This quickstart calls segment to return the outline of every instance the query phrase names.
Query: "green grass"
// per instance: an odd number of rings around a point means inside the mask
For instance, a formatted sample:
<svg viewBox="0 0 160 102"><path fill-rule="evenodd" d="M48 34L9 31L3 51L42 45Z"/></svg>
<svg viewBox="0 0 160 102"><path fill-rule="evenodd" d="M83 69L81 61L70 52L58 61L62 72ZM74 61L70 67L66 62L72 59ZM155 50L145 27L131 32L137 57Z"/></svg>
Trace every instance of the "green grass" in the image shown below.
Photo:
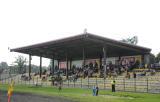
<svg viewBox="0 0 160 102"><path fill-rule="evenodd" d="M66 98L74 101L81 102L159 102L160 100L160 94L156 94L140 93L120 92L117 92L113 93L109 91L104 90L100 90L99 96L92 96L92 90L87 89L75 88L63 88L59 93L59 90L55 87L34 87L28 86L18 85L14 87L14 92L23 92L37 94L49 96L54 96ZM0 90L7 90L8 85L0 85Z"/></svg>

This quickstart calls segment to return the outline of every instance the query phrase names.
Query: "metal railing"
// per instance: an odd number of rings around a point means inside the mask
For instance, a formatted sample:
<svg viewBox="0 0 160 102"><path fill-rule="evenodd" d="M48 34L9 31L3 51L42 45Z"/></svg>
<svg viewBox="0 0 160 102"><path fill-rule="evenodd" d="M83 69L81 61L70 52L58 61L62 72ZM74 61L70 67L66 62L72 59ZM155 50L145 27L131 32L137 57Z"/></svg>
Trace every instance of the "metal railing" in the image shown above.
<svg viewBox="0 0 160 102"><path fill-rule="evenodd" d="M160 93L160 77L156 76L158 77L150 77L132 78L129 79L125 78L115 78L116 84L115 83L117 92L118 91L134 92L138 92L155 93ZM100 88L99 89L107 90L111 90L111 83L112 79L110 78L105 78L107 79L101 78L79 78L76 80L63 80L62 85L62 87L73 88L91 88L95 85L96 85ZM52 86L52 82L51 82L49 77L45 80L43 80L37 76L31 76L33 77L29 80L23 80L21 77L21 75L16 75L9 78L4 78L0 80L2 84L9 84L11 81L12 78L15 82L15 85L35 85L48 86Z"/></svg>

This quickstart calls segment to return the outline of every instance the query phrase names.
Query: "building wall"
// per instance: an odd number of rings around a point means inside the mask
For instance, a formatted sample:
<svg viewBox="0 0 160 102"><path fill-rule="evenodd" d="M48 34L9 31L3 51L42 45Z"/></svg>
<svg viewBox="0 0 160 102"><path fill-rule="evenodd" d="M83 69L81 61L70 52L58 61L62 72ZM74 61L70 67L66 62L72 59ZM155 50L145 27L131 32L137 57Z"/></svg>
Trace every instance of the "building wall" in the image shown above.
<svg viewBox="0 0 160 102"><path fill-rule="evenodd" d="M126 65L130 63L130 62L135 63L137 61L139 61L140 65L142 62L142 56L140 55L136 55L134 56L124 56L120 57L120 61L122 65ZM108 65L111 61L112 64L117 64L117 61L119 61L119 57L108 57L110 58L106 58L106 62ZM87 65L91 62L94 63L96 61L98 65L99 68L100 66L100 59L86 59L85 61L85 65ZM82 67L83 60L74 60L73 62L72 60L71 67L74 65L77 67ZM60 64L59 67L61 69L65 69L66 67L66 61L61 62L58 64ZM144 57L146 63L148 63L149 59L148 60L148 55L146 55L145 58ZM70 63L68 63L68 68L70 68ZM103 61L103 58L102 59Z"/></svg>

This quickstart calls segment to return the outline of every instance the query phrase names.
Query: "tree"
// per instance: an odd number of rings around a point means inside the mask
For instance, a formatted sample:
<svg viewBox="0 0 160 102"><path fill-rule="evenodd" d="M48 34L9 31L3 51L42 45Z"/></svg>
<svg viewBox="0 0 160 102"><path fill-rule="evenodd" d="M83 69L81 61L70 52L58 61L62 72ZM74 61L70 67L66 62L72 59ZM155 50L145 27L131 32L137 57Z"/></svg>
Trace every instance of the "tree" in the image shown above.
<svg viewBox="0 0 160 102"><path fill-rule="evenodd" d="M8 67L8 66L7 62L1 62L0 65L0 69L7 69Z"/></svg>
<svg viewBox="0 0 160 102"><path fill-rule="evenodd" d="M25 69L27 61L27 59L26 58L22 56L18 56L17 58L16 56L16 61L13 63L16 63L18 68L18 73L21 74L25 72L26 70Z"/></svg>
<svg viewBox="0 0 160 102"><path fill-rule="evenodd" d="M155 63L155 55L151 53L150 56L150 62L151 64Z"/></svg>
<svg viewBox="0 0 160 102"><path fill-rule="evenodd" d="M132 38L123 39L120 41L127 43L136 45L138 42L138 37L137 36L133 36Z"/></svg>
<svg viewBox="0 0 160 102"><path fill-rule="evenodd" d="M157 63L160 62L160 52L157 54L155 59Z"/></svg>

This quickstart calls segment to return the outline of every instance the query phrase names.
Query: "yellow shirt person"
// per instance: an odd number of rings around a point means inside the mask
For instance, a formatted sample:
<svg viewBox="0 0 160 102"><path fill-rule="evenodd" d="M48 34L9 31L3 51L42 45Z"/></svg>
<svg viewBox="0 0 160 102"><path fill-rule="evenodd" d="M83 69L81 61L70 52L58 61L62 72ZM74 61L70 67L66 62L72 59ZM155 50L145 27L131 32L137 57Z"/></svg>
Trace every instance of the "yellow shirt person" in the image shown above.
<svg viewBox="0 0 160 102"><path fill-rule="evenodd" d="M115 92L115 82L116 84L115 80L112 80L111 83L112 88L112 92Z"/></svg>
<svg viewBox="0 0 160 102"><path fill-rule="evenodd" d="M14 81L12 80L10 85L9 86L7 96L8 94L8 102L12 101L11 100L11 96L13 92Z"/></svg>
<svg viewBox="0 0 160 102"><path fill-rule="evenodd" d="M13 92L14 81L12 80L11 84L9 85L8 92L8 96L11 96Z"/></svg>

